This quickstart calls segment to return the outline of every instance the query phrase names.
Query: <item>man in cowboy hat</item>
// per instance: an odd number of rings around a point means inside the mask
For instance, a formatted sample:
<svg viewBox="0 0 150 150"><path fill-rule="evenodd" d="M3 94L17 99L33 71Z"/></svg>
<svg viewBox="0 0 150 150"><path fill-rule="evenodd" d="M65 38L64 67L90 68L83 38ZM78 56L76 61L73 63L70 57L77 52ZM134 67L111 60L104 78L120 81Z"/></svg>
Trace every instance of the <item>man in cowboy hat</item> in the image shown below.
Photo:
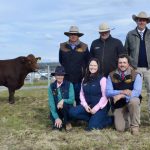
<svg viewBox="0 0 150 150"><path fill-rule="evenodd" d="M135 29L129 32L128 32L125 43L125 47L128 52L129 55L131 60L131 65L136 68L142 73L144 81L145 81L147 87L148 103L149 115L150 113L150 31L147 27L146 25L149 23L150 23L150 17L146 14L147 13L142 11L137 15L132 15L132 19L136 22L137 25Z"/></svg>
<svg viewBox="0 0 150 150"><path fill-rule="evenodd" d="M49 99L48 99L50 110L50 114L53 124L53 128L56 129L62 129L63 125L64 126L66 130L70 130L72 127L70 122L69 111L69 110L73 105L75 97L74 96L74 89L72 83L69 82L63 79L66 74L63 66L57 66L54 73L51 73L52 76L55 76L56 80L55 82L51 83L48 89L48 91Z"/></svg>
<svg viewBox="0 0 150 150"><path fill-rule="evenodd" d="M103 75L107 77L110 72L117 68L117 59L119 54L125 53L122 42L118 39L114 38L110 35L110 31L112 30L108 25L107 23L102 23L101 25L100 23L99 30L100 38L97 39L93 41L91 45L90 52L91 56L96 58L99 59L101 67L101 69L100 70Z"/></svg>
<svg viewBox="0 0 150 150"><path fill-rule="evenodd" d="M84 35L84 34L79 32L79 28L76 26L71 26L69 30L69 32L64 32L65 35L69 37L69 40L66 42L60 44L59 57L59 61L62 66L64 66L66 73L68 74L65 79L73 83L75 92L75 100L77 105L81 104L80 103L79 94L80 91L82 78L84 77L85 69L87 65L89 58L89 53L88 46L84 43L79 40L80 37Z"/></svg>

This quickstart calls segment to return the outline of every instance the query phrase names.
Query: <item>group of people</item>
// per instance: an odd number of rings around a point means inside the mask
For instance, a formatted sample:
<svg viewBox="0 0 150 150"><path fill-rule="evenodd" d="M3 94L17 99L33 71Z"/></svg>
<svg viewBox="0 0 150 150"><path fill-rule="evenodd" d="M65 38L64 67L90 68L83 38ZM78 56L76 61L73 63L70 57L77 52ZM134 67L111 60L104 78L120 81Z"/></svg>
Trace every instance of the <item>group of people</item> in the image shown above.
<svg viewBox="0 0 150 150"><path fill-rule="evenodd" d="M86 130L102 129L111 125L114 123L116 130L121 131L130 130L133 135L139 134L140 116L140 105L142 97L141 95L142 87L142 80L144 80L146 84L148 99L149 113L150 115L150 41L150 31L146 26L150 21L150 17L143 11L136 15L131 16L137 25L136 28L128 33L126 39L124 47L120 40L111 36L110 32L112 29L105 23L100 24L99 29L100 37L92 42L89 52L87 45L78 39L85 34L79 32L79 28L76 26L71 26L69 32L64 32L65 35L69 37L68 41L60 44L59 59L61 66L57 66L55 72L51 74L56 77L56 81L51 84L48 90L49 97L50 115L53 123L53 127L60 130L64 127L67 131L72 128L71 123L72 120L85 120L88 124ZM113 116L111 116L107 113L111 110L113 112Z"/></svg>

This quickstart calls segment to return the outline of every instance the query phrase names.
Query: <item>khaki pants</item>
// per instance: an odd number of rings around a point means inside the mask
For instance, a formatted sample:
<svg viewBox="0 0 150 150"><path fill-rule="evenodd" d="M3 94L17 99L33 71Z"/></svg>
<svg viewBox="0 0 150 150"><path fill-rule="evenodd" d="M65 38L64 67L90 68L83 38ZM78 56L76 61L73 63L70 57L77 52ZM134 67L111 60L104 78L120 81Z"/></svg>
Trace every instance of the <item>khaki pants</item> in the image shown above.
<svg viewBox="0 0 150 150"><path fill-rule="evenodd" d="M114 112L114 121L116 130L120 131L124 131L129 128L131 127L131 128L135 127L139 127L140 121L140 99L138 98L132 98L129 103L125 106L121 108L115 109Z"/></svg>
<svg viewBox="0 0 150 150"><path fill-rule="evenodd" d="M148 101L148 109L150 114L150 69L145 68L141 68L141 67L136 70L139 71L141 74L145 83L147 91Z"/></svg>

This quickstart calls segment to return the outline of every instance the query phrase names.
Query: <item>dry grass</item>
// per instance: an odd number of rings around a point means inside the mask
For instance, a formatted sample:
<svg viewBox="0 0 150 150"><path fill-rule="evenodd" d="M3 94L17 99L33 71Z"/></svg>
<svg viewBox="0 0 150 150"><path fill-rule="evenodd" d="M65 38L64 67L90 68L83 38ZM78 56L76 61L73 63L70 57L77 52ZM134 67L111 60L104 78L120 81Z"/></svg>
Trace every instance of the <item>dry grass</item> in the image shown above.
<svg viewBox="0 0 150 150"><path fill-rule="evenodd" d="M146 95L143 95L144 97L142 104L141 122L140 133L142 133L138 136L133 136L128 132L120 133L111 128L102 130L96 130L89 132L84 131L85 125L74 127L72 131L68 133L64 131L61 132L57 131L52 131L50 127L50 121L48 120L48 116L49 112L47 100L47 89L40 89L42 90L36 89L38 90L22 91L16 91L16 103L13 105L8 104L7 99L7 92L5 91L0 93L0 150L60 150L58 149L65 150L134 150L132 149L141 150L150 150L150 139L149 135L150 129L150 123L148 120L148 115L147 106Z"/></svg>

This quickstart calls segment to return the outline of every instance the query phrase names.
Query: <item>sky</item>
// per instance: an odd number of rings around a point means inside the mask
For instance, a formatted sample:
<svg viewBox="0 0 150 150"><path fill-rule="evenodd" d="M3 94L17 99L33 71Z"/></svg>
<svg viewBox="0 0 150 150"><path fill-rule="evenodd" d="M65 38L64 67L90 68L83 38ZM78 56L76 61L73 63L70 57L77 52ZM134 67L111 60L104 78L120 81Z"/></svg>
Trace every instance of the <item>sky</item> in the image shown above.
<svg viewBox="0 0 150 150"><path fill-rule="evenodd" d="M21 56L26 56L29 54L33 54L38 57L40 56L42 58L41 62L57 62L58 60L59 47L60 43L67 41L68 37L64 35L64 32L68 32L71 25L75 25L79 27L80 32L84 33L80 40L88 44L89 50L91 44L93 40L99 38L98 30L99 26L102 22L106 22L110 27L116 29L111 31L111 35L116 38L120 39L124 43L125 39L128 32L136 27L136 23L132 19L133 14L137 15L141 11L145 11L150 17L149 0L85 0L0 0L0 59L10 59L15 58Z"/></svg>

